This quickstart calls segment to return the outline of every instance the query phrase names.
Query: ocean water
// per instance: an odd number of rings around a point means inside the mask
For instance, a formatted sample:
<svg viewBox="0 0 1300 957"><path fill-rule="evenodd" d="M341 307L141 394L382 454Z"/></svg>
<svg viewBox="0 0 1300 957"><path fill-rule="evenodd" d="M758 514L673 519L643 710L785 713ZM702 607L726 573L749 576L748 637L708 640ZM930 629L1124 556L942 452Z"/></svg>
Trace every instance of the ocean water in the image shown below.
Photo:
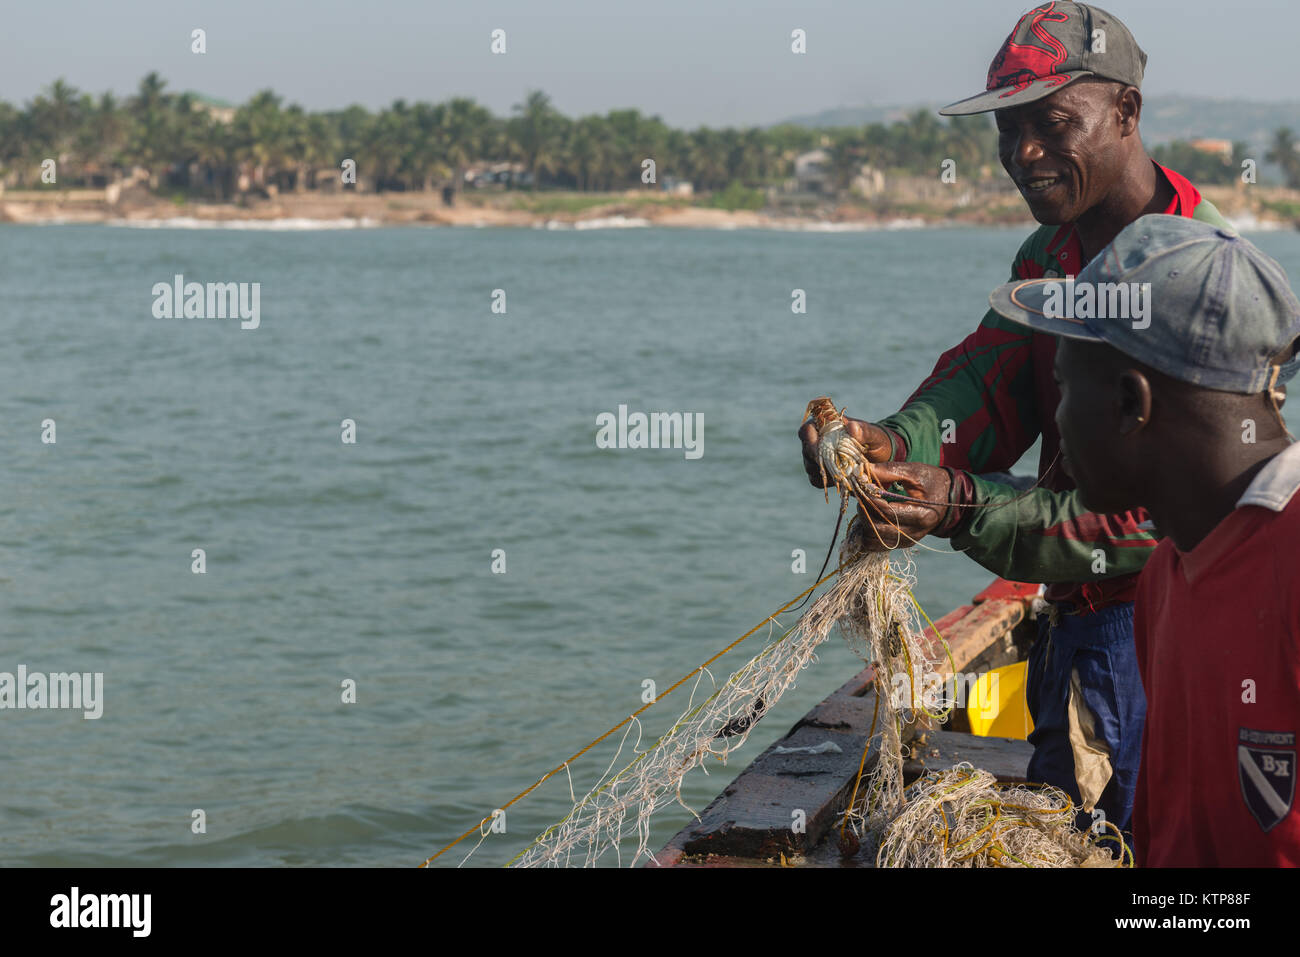
<svg viewBox="0 0 1300 957"><path fill-rule="evenodd" d="M102 717L62 710L0 710L6 787L0 797L0 862L9 865L416 865L639 706L645 678L665 688L807 586L825 554L837 511L805 482L795 432L807 401L826 393L861 418L894 411L939 355L975 326L1026 230L967 229L853 233L627 230L360 229L271 232L68 225L0 228L1 435L4 496L0 497L0 672L103 672ZM682 796L699 810L755 755L860 666L836 637L728 765L692 774ZM242 330L237 319L155 319L153 284L186 281L260 283L260 327ZM596 448L596 416L619 409L702 414L702 452ZM562 775L508 810L506 834L489 834L469 863L502 864L569 809L569 787ZM960 555L919 552L917 596L934 616L964 601L992 577ZM1251 237L1300 277L1300 232ZM573 764L574 788L585 791L610 761L607 749ZM646 740L686 705L674 694L648 713ZM760 648L761 633L713 668L721 678ZM657 848L689 818L680 808L656 819ZM807 314L791 313L792 289L806 290ZM807 552L808 573L792 573L792 550ZM436 862L458 864L478 835ZM343 419L355 421L356 444L341 441ZM192 573L194 549L205 550L206 573ZM41 442L44 420L54 419L56 442ZM492 311L494 290L505 290L505 313ZM356 703L342 702L344 682L355 682Z"/></svg>

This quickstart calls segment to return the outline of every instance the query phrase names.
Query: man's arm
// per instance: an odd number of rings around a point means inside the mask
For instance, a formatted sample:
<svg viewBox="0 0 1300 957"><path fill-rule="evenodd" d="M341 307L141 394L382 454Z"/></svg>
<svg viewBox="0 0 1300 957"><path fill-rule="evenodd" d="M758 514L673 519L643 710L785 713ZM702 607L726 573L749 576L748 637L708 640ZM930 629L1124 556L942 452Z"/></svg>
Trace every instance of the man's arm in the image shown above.
<svg viewBox="0 0 1300 957"><path fill-rule="evenodd" d="M1132 512L1116 515L1099 515L1083 507L1077 490L1060 492L1038 487L1027 492L974 476L963 476L970 503L977 507L959 509L957 529L951 536L951 544L994 573L1009 579L1045 583L1083 583L1140 572L1158 540L1149 532L1138 527L1146 516Z"/></svg>
<svg viewBox="0 0 1300 957"><path fill-rule="evenodd" d="M906 445L906 460L979 472L1010 469L1039 436L1032 333L989 310L978 328L954 348L942 354L933 371L898 412L881 420L878 424L897 433Z"/></svg>
<svg viewBox="0 0 1300 957"><path fill-rule="evenodd" d="M1009 470L1039 436L1040 411L1035 376L1035 335L1024 326L1011 322L988 309L976 330L940 357L933 370L898 411L878 424L899 436L906 449L895 449L895 457L917 462L979 472ZM1042 278L1047 264L1055 263L1046 250L1058 231L1053 227L1041 227L1024 240L1013 259L1009 281Z"/></svg>
<svg viewBox="0 0 1300 957"><path fill-rule="evenodd" d="M1024 327L1007 321L990 308L975 331L940 357L933 370L898 412L876 423L845 417L846 431L861 444L872 462L903 460L983 472L1009 469L1037 438L1039 417L1034 374L1034 335ZM1045 226L1025 239L1013 260L1010 280L1042 277L1047 245L1055 231ZM813 486L823 487L815 457L816 431L809 422L800 429L806 471Z"/></svg>
<svg viewBox="0 0 1300 957"><path fill-rule="evenodd" d="M1044 488L1021 490L965 472L913 462L887 462L874 467L880 484L891 485L910 499L890 497L866 510L859 508L865 546L874 551L904 546L931 534L950 538L954 548L965 552L980 565L1002 577L1020 581L1081 584L1140 572L1157 539L1142 528L1144 512L1102 516L1083 507L1077 490L1060 492Z"/></svg>

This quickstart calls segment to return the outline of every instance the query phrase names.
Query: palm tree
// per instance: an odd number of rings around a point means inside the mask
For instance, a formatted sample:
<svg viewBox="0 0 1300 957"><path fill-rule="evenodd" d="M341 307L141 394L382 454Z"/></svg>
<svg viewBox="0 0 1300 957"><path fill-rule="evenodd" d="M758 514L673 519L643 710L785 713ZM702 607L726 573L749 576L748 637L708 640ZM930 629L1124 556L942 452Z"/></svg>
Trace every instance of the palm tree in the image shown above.
<svg viewBox="0 0 1300 957"><path fill-rule="evenodd" d="M582 118L573 124L564 148L564 162L572 173L579 188L584 191L595 188L606 181L607 177L612 176L611 135L605 120L596 114Z"/></svg>
<svg viewBox="0 0 1300 957"><path fill-rule="evenodd" d="M865 163L869 161L870 149L866 140L866 130L860 128L844 128L833 132L831 145L828 151L833 182L837 191L849 188Z"/></svg>
<svg viewBox="0 0 1300 957"><path fill-rule="evenodd" d="M0 101L0 172L7 172L9 167L24 154L27 148L24 127L24 115L10 104Z"/></svg>
<svg viewBox="0 0 1300 957"><path fill-rule="evenodd" d="M74 179L78 159L73 150L86 105L77 94L76 90L60 78L52 84L27 107L29 162L38 167L45 159L55 159L60 178Z"/></svg>
<svg viewBox="0 0 1300 957"><path fill-rule="evenodd" d="M465 169L471 162L485 156L493 120L490 111L468 98L454 98L448 103L445 117L446 135L446 161L453 171L453 189L458 190L463 186Z"/></svg>
<svg viewBox="0 0 1300 957"><path fill-rule="evenodd" d="M515 105L514 110L517 116L510 121L508 130L516 155L523 161L531 180L531 188L535 189L542 169L551 169L559 142L559 116L552 106L550 98L542 91L536 90L528 93L523 103Z"/></svg>
<svg viewBox="0 0 1300 957"><path fill-rule="evenodd" d="M954 159L960 169L971 170L992 161L996 154L996 129L984 115L950 117L945 131L944 144L941 150L946 158Z"/></svg>
<svg viewBox="0 0 1300 957"><path fill-rule="evenodd" d="M327 157L328 163L341 172L343 160L352 159L357 165L358 178L372 175L374 171L370 166L375 133L376 118L360 105L353 105L343 110L324 114L332 133L330 141L335 152Z"/></svg>
<svg viewBox="0 0 1300 957"><path fill-rule="evenodd" d="M131 119L131 129L128 136L127 157L148 170L150 186L157 188L159 168L166 162L170 148L170 96L164 92L166 84L156 72L152 72L142 79L136 94L127 104L127 111Z"/></svg>
<svg viewBox="0 0 1300 957"><path fill-rule="evenodd" d="M381 192L387 189L406 188L412 164L412 156L414 149L414 124L409 107L404 99L398 99L388 108L380 112L371 127L371 135L363 153L375 177L376 190Z"/></svg>
<svg viewBox="0 0 1300 957"><path fill-rule="evenodd" d="M340 175L340 136L336 125L326 114L314 113L307 116L306 145L301 159L305 169L308 170L307 181L301 185L311 189L316 187L316 172L325 167L332 168L332 175L336 176Z"/></svg>
<svg viewBox="0 0 1300 957"><path fill-rule="evenodd" d="M88 168L108 181L118 178L127 140L128 126L125 116L112 93L103 93L98 102L89 101L83 113L83 123L78 133L76 149Z"/></svg>
<svg viewBox="0 0 1300 957"><path fill-rule="evenodd" d="M238 160L249 166L253 182L265 186L274 182L278 169L285 164L289 156L285 141L286 122L280 107L281 98L268 89L259 92L236 111L230 130Z"/></svg>
<svg viewBox="0 0 1300 957"><path fill-rule="evenodd" d="M1300 153L1291 128L1283 127L1275 131L1271 147L1265 158L1281 167L1289 189L1300 189Z"/></svg>
<svg viewBox="0 0 1300 957"><path fill-rule="evenodd" d="M300 105L292 104L282 112L281 147L281 162L283 169L280 175L285 186L296 192L305 190L315 155L315 143L312 136L309 118Z"/></svg>
<svg viewBox="0 0 1300 957"><path fill-rule="evenodd" d="M690 133L690 145L688 155L688 164L691 171L691 178L697 187L703 190L723 189L727 183L727 170L723 144L717 131L702 127Z"/></svg>

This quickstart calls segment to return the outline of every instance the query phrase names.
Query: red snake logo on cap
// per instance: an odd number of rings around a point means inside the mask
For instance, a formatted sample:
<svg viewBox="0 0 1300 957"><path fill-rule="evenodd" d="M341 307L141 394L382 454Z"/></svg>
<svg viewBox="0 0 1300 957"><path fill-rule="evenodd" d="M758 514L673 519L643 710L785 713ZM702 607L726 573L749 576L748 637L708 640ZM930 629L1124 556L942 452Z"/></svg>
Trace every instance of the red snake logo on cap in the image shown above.
<svg viewBox="0 0 1300 957"><path fill-rule="evenodd" d="M1014 83L1014 88L1002 94L1004 98L1024 90L1034 81L1052 76L1051 87L1067 82L1068 77L1056 75L1056 68L1066 60L1067 52L1065 46L1042 26L1042 22L1065 23L1069 18L1068 13L1054 13L1055 0L1022 16L991 64L985 89L992 90ZM1036 45L1015 43L1014 38L1020 31L1026 17L1031 17L1030 30L1048 49Z"/></svg>

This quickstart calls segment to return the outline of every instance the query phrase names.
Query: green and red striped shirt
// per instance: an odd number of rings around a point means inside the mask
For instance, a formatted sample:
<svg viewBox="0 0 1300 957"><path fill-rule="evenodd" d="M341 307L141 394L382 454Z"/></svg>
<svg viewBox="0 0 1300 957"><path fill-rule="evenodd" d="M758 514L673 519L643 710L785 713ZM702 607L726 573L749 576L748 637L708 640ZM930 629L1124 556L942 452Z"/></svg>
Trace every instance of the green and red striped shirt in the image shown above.
<svg viewBox="0 0 1300 957"><path fill-rule="evenodd" d="M972 473L961 484L972 489L974 504L1006 506L967 509L951 541L981 565L1004 578L1049 584L1048 599L1073 603L1082 611L1134 598L1136 578L1157 542L1142 510L1112 516L1090 512L1082 505L1072 480L1054 465L1060 447L1054 416L1060 398L1052 373L1056 339L1012 322L989 310L976 330L940 357L933 371L898 412L879 422L903 439L905 459ZM1021 246L1013 262L1011 280L1076 275L1085 264L1075 224L1039 227ZM1176 193L1165 213L1228 225L1216 208L1183 176L1156 164ZM1028 493L974 474L1008 471L1041 435L1039 486ZM955 441L941 441L946 421L955 425Z"/></svg>

